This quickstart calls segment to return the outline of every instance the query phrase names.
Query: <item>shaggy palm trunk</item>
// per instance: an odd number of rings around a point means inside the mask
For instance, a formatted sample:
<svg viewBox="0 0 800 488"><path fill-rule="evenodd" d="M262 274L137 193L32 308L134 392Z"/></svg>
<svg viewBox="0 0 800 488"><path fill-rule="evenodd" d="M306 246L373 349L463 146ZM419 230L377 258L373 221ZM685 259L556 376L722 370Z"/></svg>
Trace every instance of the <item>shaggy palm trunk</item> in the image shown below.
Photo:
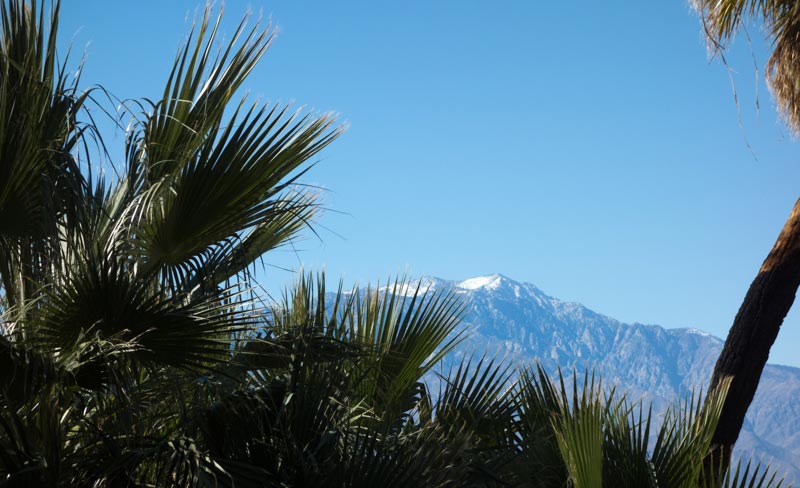
<svg viewBox="0 0 800 488"><path fill-rule="evenodd" d="M748 408L755 394L761 374L781 325L792 305L800 282L800 199L798 199L776 242L751 285L735 318L715 367L711 382L712 389L726 377L733 377L712 442L712 451L707 459L715 469L724 468L729 465L732 448L738 437Z"/></svg>

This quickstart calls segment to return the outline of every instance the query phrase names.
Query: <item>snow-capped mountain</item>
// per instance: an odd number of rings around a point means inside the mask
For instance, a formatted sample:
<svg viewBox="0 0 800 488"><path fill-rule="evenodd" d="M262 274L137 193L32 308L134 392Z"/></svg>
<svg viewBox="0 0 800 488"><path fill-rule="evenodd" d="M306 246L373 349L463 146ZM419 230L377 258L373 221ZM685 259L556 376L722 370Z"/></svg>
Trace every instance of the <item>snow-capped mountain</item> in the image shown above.
<svg viewBox="0 0 800 488"><path fill-rule="evenodd" d="M466 354L506 355L516 363L531 364L538 359L548 371L593 368L602 373L604 384L616 384L633 398L642 398L653 402L655 412L661 411L680 396L705 386L724 341L696 329L666 329L657 325L626 324L592 311L577 303L565 302L549 296L532 284L517 282L498 274L459 281L424 278L419 283L423 289L452 290L464 299L468 309L465 323L473 331L445 363L451 363ZM800 369L786 366L767 365L737 445L738 453L763 459L787 474L787 480L800 480Z"/></svg>

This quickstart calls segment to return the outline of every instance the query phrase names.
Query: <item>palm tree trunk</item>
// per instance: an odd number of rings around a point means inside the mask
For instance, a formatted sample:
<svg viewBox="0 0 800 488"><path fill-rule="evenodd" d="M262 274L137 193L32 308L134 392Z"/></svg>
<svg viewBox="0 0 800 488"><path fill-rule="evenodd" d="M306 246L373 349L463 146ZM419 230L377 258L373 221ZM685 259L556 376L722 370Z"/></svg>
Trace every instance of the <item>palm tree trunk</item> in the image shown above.
<svg viewBox="0 0 800 488"><path fill-rule="evenodd" d="M711 452L707 460L716 469L725 468L729 465L732 448L738 437L748 408L754 396L764 367L783 320L792 306L800 281L800 199L798 199L776 242L751 285L735 318L715 367L711 381L711 388L716 387L724 377L733 377L712 442Z"/></svg>

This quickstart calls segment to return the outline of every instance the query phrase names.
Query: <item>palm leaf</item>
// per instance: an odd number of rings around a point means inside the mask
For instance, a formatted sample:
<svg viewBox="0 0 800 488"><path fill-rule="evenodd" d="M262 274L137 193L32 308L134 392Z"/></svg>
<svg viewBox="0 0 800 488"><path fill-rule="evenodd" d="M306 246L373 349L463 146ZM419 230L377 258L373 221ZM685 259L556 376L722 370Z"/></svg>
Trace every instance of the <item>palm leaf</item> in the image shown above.
<svg viewBox="0 0 800 488"><path fill-rule="evenodd" d="M422 378L448 353L454 349L463 337L464 331L456 332L465 310L464 305L452 291L422 290L421 284L411 285L404 279L398 279L389 287L372 289L368 287L362 297L355 289L352 293L356 298L354 313L345 320L348 335L352 341L363 344L371 349L370 364L365 364L365 369L373 372L373 380L363 384L363 393L377 411L386 412L388 420L411 407L417 398Z"/></svg>
<svg viewBox="0 0 800 488"><path fill-rule="evenodd" d="M126 211L125 225L130 229L128 238L135 238L148 270L164 268L164 276L173 287L178 287L194 275L193 283L230 277L248 267L260 254L281 243L310 221L316 207L309 195L294 196L290 188L303 171L298 169L340 134L342 128L334 128L332 116L290 115L287 107L246 105L243 98L229 118L225 121L225 110L233 95L266 50L272 37L269 27L263 30L257 25L248 32L242 22L231 42L214 57L212 53L220 18L211 26L208 9L176 60L162 98L153 108L129 141L127 186L139 195ZM247 239L243 247L230 243ZM266 228L276 232L268 239Z"/></svg>
<svg viewBox="0 0 800 488"><path fill-rule="evenodd" d="M796 134L800 131L800 88L796 81L800 75L796 58L800 52L800 12L797 3L791 0L693 0L694 7L701 15L706 36L713 54L721 53L739 29L753 21L763 21L764 29L773 46L773 51L766 65L767 80L774 93L779 111L786 121L790 129Z"/></svg>
<svg viewBox="0 0 800 488"><path fill-rule="evenodd" d="M223 290L216 298L172 296L160 289L151 281L139 279L124 265L103 257L86 256L84 260L69 271L55 287L46 291L46 297L37 314L28 325L33 343L68 354L87 340L110 341L142 361L193 368L222 363L230 358L230 339L236 332L250 329L254 323L250 305L234 290Z"/></svg>
<svg viewBox="0 0 800 488"><path fill-rule="evenodd" d="M600 381L595 384L595 377L586 371L580 396L577 392L577 376L573 377L573 395L571 405L562 400L560 415L553 419L555 436L572 484L575 488L590 487L601 487L603 479L603 447L605 418L607 405L611 401L607 398L604 403ZM562 378L562 396L567 397Z"/></svg>
<svg viewBox="0 0 800 488"><path fill-rule="evenodd" d="M519 482L530 486L545 487L560 487L568 478L568 473L556 439L553 418L558 416L562 410L562 394L541 365L537 363L536 369L528 368L521 370L517 385L517 408L518 420L515 424L514 435L512 440L517 448L517 452L512 469L513 475Z"/></svg>
<svg viewBox="0 0 800 488"><path fill-rule="evenodd" d="M88 94L77 94L77 77L71 78L63 67L56 63L56 37L58 26L59 1L54 3L48 20L45 14L44 2L30 4L20 0L14 0L0 5L0 27L3 33L0 48L0 278L7 307L19 311L25 310L23 302L32 296L36 288L32 283L44 279L43 264L58 263L58 228L60 220L75 223L76 211L85 194L85 181L71 151L83 136L84 127L75 120Z"/></svg>

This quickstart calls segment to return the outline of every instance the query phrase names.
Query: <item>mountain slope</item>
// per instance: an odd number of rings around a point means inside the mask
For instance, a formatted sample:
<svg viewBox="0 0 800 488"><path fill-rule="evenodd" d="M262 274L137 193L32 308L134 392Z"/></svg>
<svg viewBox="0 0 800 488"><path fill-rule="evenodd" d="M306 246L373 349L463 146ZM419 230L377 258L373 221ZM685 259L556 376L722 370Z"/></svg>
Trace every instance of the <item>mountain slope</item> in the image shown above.
<svg viewBox="0 0 800 488"><path fill-rule="evenodd" d="M680 396L704 386L709 378L723 342L718 338L694 329L667 329L654 325L626 324L594 312L577 303L564 302L549 296L533 285L514 281L501 275L488 275L458 282L426 277L419 282L424 288L453 289L467 302L469 311L466 321L472 332L460 347L445 362L445 368L467 353L508 355L515 362L527 365L539 360L548 371L593 368L602 372L605 384L617 384L632 397L653 401L655 412L661 412ZM787 480L800 480L800 369L786 366L767 365L737 445L737 452L762 458L787 474Z"/></svg>

